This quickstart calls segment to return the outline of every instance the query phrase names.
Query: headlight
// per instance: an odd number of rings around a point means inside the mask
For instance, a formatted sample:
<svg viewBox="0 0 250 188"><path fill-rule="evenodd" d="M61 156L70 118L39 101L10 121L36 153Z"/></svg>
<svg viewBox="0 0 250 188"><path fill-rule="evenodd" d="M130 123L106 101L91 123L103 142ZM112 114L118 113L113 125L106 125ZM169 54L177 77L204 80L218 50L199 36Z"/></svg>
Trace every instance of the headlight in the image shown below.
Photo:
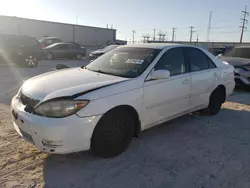
<svg viewBox="0 0 250 188"><path fill-rule="evenodd" d="M86 106L89 102L90 101L85 100L81 101L67 100L58 100L60 99L56 100L45 102L41 104L37 107L34 110L35 113L39 115L48 117L52 117L56 118L69 116L75 113Z"/></svg>

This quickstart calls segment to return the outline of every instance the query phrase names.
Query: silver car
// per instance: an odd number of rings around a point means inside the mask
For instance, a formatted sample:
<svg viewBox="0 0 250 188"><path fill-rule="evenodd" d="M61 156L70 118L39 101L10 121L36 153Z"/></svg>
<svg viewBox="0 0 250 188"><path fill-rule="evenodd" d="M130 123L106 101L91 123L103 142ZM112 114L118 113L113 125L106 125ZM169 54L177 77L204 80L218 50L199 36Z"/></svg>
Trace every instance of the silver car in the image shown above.
<svg viewBox="0 0 250 188"><path fill-rule="evenodd" d="M234 48L230 51L224 55L221 55L219 58L223 61L225 61L235 67L235 80L237 85L245 85L250 86L250 46L240 46Z"/></svg>
<svg viewBox="0 0 250 188"><path fill-rule="evenodd" d="M60 58L76 59L81 60L82 58L82 57L86 56L86 48L76 43L60 42L61 43L56 43L49 46L43 49L45 53L48 60Z"/></svg>

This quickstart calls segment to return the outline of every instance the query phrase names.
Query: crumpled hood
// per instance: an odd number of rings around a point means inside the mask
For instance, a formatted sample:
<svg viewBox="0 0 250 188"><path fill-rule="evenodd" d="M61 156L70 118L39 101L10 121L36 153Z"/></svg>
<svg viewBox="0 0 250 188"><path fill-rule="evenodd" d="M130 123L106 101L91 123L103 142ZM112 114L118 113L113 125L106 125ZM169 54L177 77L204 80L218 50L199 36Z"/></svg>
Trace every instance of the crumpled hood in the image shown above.
<svg viewBox="0 0 250 188"><path fill-rule="evenodd" d="M23 84L22 89L22 93L27 96L31 98L43 101L59 97L70 96L89 91L90 90L112 84L120 82L128 79L129 78L115 77L117 76L108 75L90 71L86 69L78 68L71 68L62 70L50 72L34 77L28 80Z"/></svg>
<svg viewBox="0 0 250 188"><path fill-rule="evenodd" d="M97 51L92 51L91 54L102 54L107 53L103 50L95 50Z"/></svg>
<svg viewBox="0 0 250 188"><path fill-rule="evenodd" d="M244 58L233 57L229 57L221 56L219 59L223 61L225 61L229 63L230 65L234 66L238 66L250 64L250 59Z"/></svg>

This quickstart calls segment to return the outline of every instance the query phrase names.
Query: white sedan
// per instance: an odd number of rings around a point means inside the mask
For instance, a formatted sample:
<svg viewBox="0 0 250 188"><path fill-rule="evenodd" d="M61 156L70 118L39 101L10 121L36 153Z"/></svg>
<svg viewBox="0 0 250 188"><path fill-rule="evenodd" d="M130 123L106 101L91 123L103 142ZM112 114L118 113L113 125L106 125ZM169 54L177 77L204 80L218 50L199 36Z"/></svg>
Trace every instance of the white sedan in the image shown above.
<svg viewBox="0 0 250 188"><path fill-rule="evenodd" d="M31 78L24 83L17 94L13 98L11 104L12 117L16 131L25 139L32 143L42 151L52 153L71 153L90 149L95 155L106 157L113 157L123 152L128 146L133 136L137 136L141 131L182 115L199 110L214 115L218 113L227 96L232 93L235 85L234 78L234 68L226 63L221 61L205 50L191 46L171 44L143 44L139 45L129 45L119 47L105 54L85 67L73 68L50 72Z"/></svg>

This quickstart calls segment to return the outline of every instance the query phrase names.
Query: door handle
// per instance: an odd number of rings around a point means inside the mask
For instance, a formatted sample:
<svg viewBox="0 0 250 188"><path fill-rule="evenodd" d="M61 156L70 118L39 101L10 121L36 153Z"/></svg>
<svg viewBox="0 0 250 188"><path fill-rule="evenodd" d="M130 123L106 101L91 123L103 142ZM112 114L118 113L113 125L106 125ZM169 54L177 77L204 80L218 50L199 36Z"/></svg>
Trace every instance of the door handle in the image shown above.
<svg viewBox="0 0 250 188"><path fill-rule="evenodd" d="M189 81L191 80L187 79L183 81L182 84L189 84L191 82Z"/></svg>

